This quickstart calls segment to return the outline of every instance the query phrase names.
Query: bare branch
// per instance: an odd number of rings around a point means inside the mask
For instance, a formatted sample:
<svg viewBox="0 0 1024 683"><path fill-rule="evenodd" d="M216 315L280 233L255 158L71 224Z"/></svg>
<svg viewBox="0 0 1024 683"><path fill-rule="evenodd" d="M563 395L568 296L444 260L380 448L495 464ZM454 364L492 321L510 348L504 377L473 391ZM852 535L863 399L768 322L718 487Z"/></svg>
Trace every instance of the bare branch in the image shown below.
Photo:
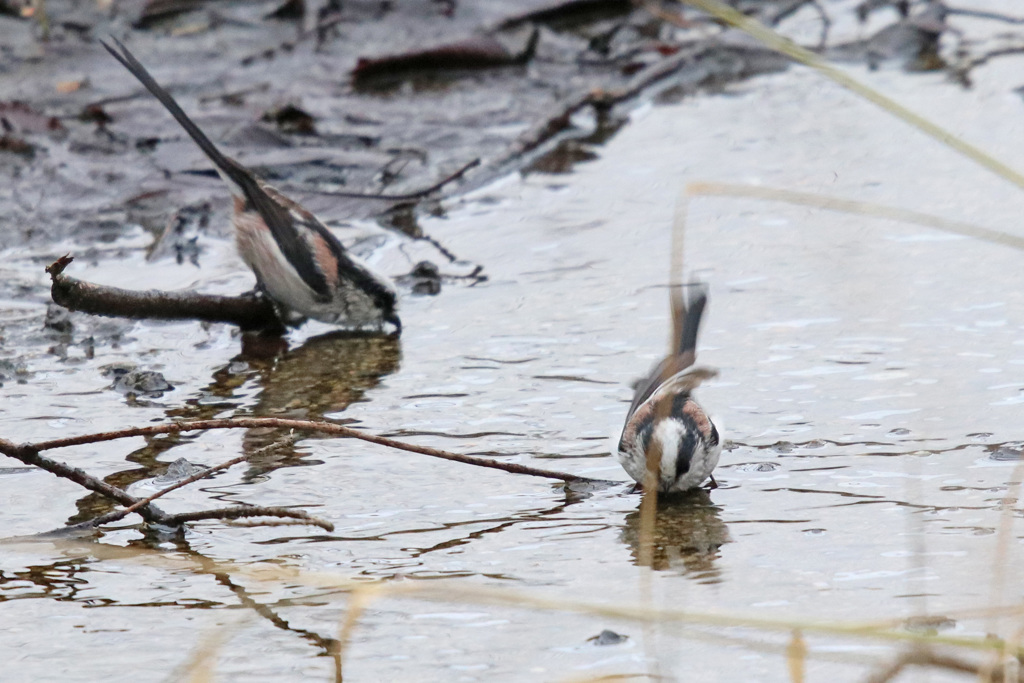
<svg viewBox="0 0 1024 683"><path fill-rule="evenodd" d="M459 454L364 433L354 429L327 422L261 417L188 421L131 428L40 442L30 446L38 451L102 442L137 436L150 436L212 429L265 428L278 428L310 431L356 439L388 447L447 460L514 473L572 482L598 482L588 477L473 456Z"/></svg>
<svg viewBox="0 0 1024 683"><path fill-rule="evenodd" d="M412 192L397 194L387 194L337 191L317 190L296 187L296 191L312 194L335 196L349 198L400 201L410 201L424 198L438 191L446 185L459 179L467 172L480 164L480 159L476 158L460 167L455 171L432 185Z"/></svg>
<svg viewBox="0 0 1024 683"><path fill-rule="evenodd" d="M210 476L216 472L224 470L234 465L247 460L254 455L250 453L230 460L215 466L205 469L179 481L163 489L144 499L139 500L125 509L104 515L104 524L113 522L121 519L169 493L177 489L199 480Z"/></svg>
<svg viewBox="0 0 1024 683"><path fill-rule="evenodd" d="M333 532L332 524L302 511L276 507L243 506L169 515L150 505L152 501L176 489L247 459L251 455L241 456L187 478L144 499L137 498L124 491L78 469L40 455L38 447L30 444L19 445L4 439L0 439L0 453L29 465L33 465L69 480L127 507L98 517L76 527L96 527L119 520L132 513L139 513L147 522L173 526L203 519L236 519L242 517L279 517L300 520Z"/></svg>
<svg viewBox="0 0 1024 683"><path fill-rule="evenodd" d="M79 469L48 458L39 454L39 449L30 444L19 445L6 440L0 439L0 453L29 465L36 466L57 476L74 482L87 489L95 492L123 505L131 506L136 504L140 500L117 487L109 484ZM162 517L160 513L149 508L139 510L139 514L149 521L155 521Z"/></svg>
<svg viewBox="0 0 1024 683"><path fill-rule="evenodd" d="M70 255L61 258L46 268L51 277L51 296L54 302L70 310L104 316L128 317L133 319L192 320L228 323L249 330L283 330L272 304L267 299L250 295L231 297L185 292L135 291L87 283L63 274L63 269L74 260Z"/></svg>
<svg viewBox="0 0 1024 683"><path fill-rule="evenodd" d="M250 517L275 517L301 520L324 529L329 532L333 532L334 528L333 524L302 511L279 507L243 506L216 509L182 513L168 516L161 523L177 526L188 522L209 519L236 519Z"/></svg>

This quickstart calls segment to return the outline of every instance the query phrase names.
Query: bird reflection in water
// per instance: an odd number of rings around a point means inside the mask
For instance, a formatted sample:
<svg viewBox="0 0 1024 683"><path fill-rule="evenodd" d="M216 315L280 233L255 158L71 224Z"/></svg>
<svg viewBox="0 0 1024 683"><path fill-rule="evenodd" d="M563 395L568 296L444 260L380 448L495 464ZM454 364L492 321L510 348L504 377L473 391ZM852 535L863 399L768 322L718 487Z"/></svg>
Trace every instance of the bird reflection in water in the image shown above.
<svg viewBox="0 0 1024 683"><path fill-rule="evenodd" d="M243 361L256 373L261 390L249 416L312 420L322 420L325 415L339 412L363 397L366 391L377 385L381 378L398 370L401 356L399 338L368 333L336 332L308 339L301 347L268 357L251 355L251 347L244 347L242 355L236 361ZM313 465L320 461L305 459L294 445L298 440L311 438L309 433L289 433L286 429L247 429L243 438L243 453L252 454L246 478L250 479L282 466Z"/></svg>
<svg viewBox="0 0 1024 683"><path fill-rule="evenodd" d="M213 382L192 398L167 409L166 418L179 421L209 419L217 417L270 417L313 420L323 420L325 415L339 412L358 401L385 376L398 370L401 356L399 338L377 334L341 331L311 338L299 347L289 350L285 341L279 338L252 338L244 341L241 355L214 373ZM248 429L242 437L242 452L252 456L244 480L249 481L280 467L320 464L317 460L306 458L296 443L316 435L281 429ZM117 471L103 478L108 483L125 489L139 481L163 475L175 459L169 452L184 447L183 457L192 462L217 463L191 457L187 446L200 438L201 433L180 433L147 438L144 446L128 454L124 459L138 467ZM91 492L77 501L77 511L67 523L76 524L109 512L116 506L109 499Z"/></svg>
<svg viewBox="0 0 1024 683"><path fill-rule="evenodd" d="M707 491L699 488L668 497L663 496L658 499L653 542L653 569L661 571L674 571L702 583L717 583L721 580L720 571L715 562L720 558L720 547L732 541L727 526L720 516L720 508L713 504ZM621 540L629 546L634 563L640 563L641 512L639 508L626 516Z"/></svg>

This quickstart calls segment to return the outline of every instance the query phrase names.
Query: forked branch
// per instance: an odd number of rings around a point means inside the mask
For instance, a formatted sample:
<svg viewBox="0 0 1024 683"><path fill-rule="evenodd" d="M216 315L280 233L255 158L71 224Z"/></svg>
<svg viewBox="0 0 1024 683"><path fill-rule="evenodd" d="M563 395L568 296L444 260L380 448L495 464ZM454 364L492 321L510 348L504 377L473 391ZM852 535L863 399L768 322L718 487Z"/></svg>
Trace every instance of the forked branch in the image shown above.
<svg viewBox="0 0 1024 683"><path fill-rule="evenodd" d="M351 428L327 422L276 418L254 417L189 421L129 428L33 443L19 444L0 438L0 453L74 482L125 507L90 520L86 525L94 527L119 520L135 512L148 522L175 526L202 519L236 519L242 517L276 517L302 520L330 531L334 528L330 523L294 509L241 506L170 515L162 512L152 502L172 491L245 461L255 454L239 456L181 480L146 498L138 498L79 469L43 456L42 451L110 441L139 436L149 436L215 429L229 429L280 428L357 439L375 444L446 460L520 474L558 480L568 483L602 483L598 480L573 474L455 453L365 433Z"/></svg>

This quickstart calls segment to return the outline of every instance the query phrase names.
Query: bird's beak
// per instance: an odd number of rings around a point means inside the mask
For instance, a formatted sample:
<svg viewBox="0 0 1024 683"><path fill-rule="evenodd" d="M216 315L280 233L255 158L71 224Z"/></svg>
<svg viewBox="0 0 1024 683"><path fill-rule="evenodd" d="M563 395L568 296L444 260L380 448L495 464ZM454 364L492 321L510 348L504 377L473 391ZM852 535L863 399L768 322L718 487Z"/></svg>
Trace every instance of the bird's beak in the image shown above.
<svg viewBox="0 0 1024 683"><path fill-rule="evenodd" d="M397 338L401 336L402 329L402 325L400 319L396 313L393 312L388 315L384 317L384 321L393 325L395 329L392 336Z"/></svg>

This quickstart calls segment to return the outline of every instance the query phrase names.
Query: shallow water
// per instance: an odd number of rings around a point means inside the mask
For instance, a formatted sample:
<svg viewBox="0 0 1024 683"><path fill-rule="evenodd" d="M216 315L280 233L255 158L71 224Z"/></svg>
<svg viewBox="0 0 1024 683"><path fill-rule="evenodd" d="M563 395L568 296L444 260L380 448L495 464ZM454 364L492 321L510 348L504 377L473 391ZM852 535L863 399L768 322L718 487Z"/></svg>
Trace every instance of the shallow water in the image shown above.
<svg viewBox="0 0 1024 683"><path fill-rule="evenodd" d="M459 585L504 587L549 597L621 604L643 599L642 569L637 568L639 503L609 449L631 398L628 384L660 356L667 341L668 258L674 205L686 182L716 180L816 192L914 209L1017 234L1024 194L806 70L795 70L676 105L640 108L623 131L571 175L512 176L445 206L446 216L422 219L428 232L462 258L484 265L490 280L472 286L448 285L439 297L404 296L402 342L314 337L324 326L293 335L291 352L274 362L238 358L239 340L224 326L81 321L69 340L41 330L41 308L11 299L1 306L6 334L26 342L26 382L5 381L0 422L6 439L37 440L183 417L251 414L336 419L416 443L624 482L579 496L538 480L390 451L366 443L249 432L214 432L168 440L135 439L65 450L58 456L123 486L155 475L180 456L208 466L262 448L252 463L172 495L162 507L173 511L231 503L300 506L336 524L332 534L308 527L239 528L211 522L194 524L183 538L146 538L129 523L93 543L9 542L0 560L4 658L10 680L163 680L221 632L214 668L224 680L332 680L336 663L326 655L346 612L346 594L291 581L261 580L212 563L294 568L358 579L452 580L450 601L382 600L363 614L343 663L348 680L559 680L651 670L682 680L788 680L785 631L668 624L646 633L638 623L585 614L535 611L458 600ZM699 197L690 200L685 235L686 269L710 283L711 295L698 361L721 370L698 394L730 443L716 474L721 488L665 505L659 512L651 600L655 606L783 620L899 620L927 612L944 634L1012 633L1013 621L970 618L969 609L1017 602L1024 584L1013 568L1022 558L1017 487L1022 459L1021 406L1024 402L1024 270L1014 249L923 227L759 200ZM959 91L938 76L858 72L859 76L1008 161L1023 158L1019 98L1005 91L1014 64L1002 61L985 70L974 92ZM145 260L142 232L120 238L72 266L75 277L123 286L203 287L206 291L239 291L251 285L226 243L211 241L203 269ZM11 466L0 471L6 536L29 535L108 508L45 473ZM892 644L812 635L811 675L853 680L894 653ZM99 368L125 359L163 373L176 389L135 403L113 390ZM2 277L37 292L44 282L41 265L76 244L5 253ZM382 267L402 273L406 244L393 239L374 255ZM616 646L587 642L605 627L631 637ZM163 548L162 560L113 550Z"/></svg>

